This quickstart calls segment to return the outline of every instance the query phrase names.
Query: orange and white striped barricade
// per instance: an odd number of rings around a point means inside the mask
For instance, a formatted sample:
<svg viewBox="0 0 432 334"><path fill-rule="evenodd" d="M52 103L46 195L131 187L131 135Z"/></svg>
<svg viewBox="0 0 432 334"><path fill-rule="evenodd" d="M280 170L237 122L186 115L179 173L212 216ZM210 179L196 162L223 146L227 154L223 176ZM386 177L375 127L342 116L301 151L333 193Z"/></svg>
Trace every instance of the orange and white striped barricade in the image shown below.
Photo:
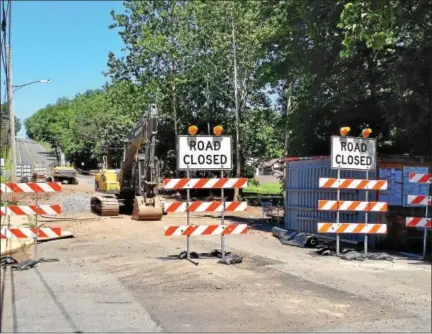
<svg viewBox="0 0 432 334"><path fill-rule="evenodd" d="M24 239L33 238L37 237L39 239L47 239L54 238L62 236L62 227L40 227L38 228L2 228L0 231L0 239L7 239L11 238Z"/></svg>
<svg viewBox="0 0 432 334"><path fill-rule="evenodd" d="M372 190L374 191L387 190L388 184L386 180L369 180L369 171L376 171L377 159L376 149L377 145L376 140L368 138L372 130L368 128L362 131L362 137L351 137L347 135L351 129L343 126L340 130L340 136L331 136L331 168L337 171L337 178L319 178L319 188L333 189L337 190L336 200L318 200L318 210L336 211L336 222L319 222L317 228L319 233L336 233L336 252L338 256L340 252L340 233L359 233L364 234L364 251L367 255L368 239L368 234L385 233L386 229L380 224L369 224L368 212L383 212L387 211L387 203L381 202L369 202L369 195L368 191ZM358 211L365 212L365 221L360 224L356 223L340 223L340 211ZM340 189L353 189L366 191L365 196L365 201L340 201ZM365 179L345 179L341 178L341 170L348 170L363 171L367 174Z"/></svg>
<svg viewBox="0 0 432 334"><path fill-rule="evenodd" d="M388 211L388 206L386 202L377 202L355 201L347 201L325 200L318 200L318 209L326 211L353 211L376 212L384 212Z"/></svg>
<svg viewBox="0 0 432 334"><path fill-rule="evenodd" d="M247 202L233 202L213 201L204 202L202 201L193 201L188 203L186 202L169 202L165 203L164 210L168 213L173 213L196 212L233 212L246 211L247 207Z"/></svg>
<svg viewBox="0 0 432 334"><path fill-rule="evenodd" d="M336 224L334 223L318 223L318 233L339 233L341 234L345 233L360 234L387 234L387 224L367 224L345 223Z"/></svg>
<svg viewBox="0 0 432 334"><path fill-rule="evenodd" d="M415 183L426 184L431 184L432 182L432 174L414 173L409 173L409 182Z"/></svg>
<svg viewBox="0 0 432 334"><path fill-rule="evenodd" d="M248 228L247 224L230 224L226 225L195 225L173 226L169 226L165 227L165 236L190 236L213 235L235 235L246 234Z"/></svg>
<svg viewBox="0 0 432 334"><path fill-rule="evenodd" d="M27 183L0 183L0 193L42 193L59 192L62 190L61 183L52 182L42 183L36 183L31 182Z"/></svg>
<svg viewBox="0 0 432 334"><path fill-rule="evenodd" d="M62 210L60 205L38 205L38 194L43 193L48 193L59 192L62 190L61 183L52 182L42 183L36 183L32 182L26 183L17 183L8 182L0 184L0 193L35 193L35 205L18 205L0 206L0 217L9 216L25 216L36 215L35 223L36 227L32 229L28 228L6 228L1 230L1 239L17 238L21 239L26 238L33 238L35 242L34 253L34 260L37 256L37 240L63 236L61 235L61 228L57 227L47 228L43 228L39 227L37 219L39 215L46 215L55 216L61 214Z"/></svg>
<svg viewBox="0 0 432 334"><path fill-rule="evenodd" d="M186 178L178 179L166 179L163 181L164 189L187 190L187 196L186 202L166 202L163 210L167 213L187 213L187 225L183 226L165 226L165 236L187 236L187 259L197 265L198 264L190 259L190 236L215 235L221 235L221 245L222 257L225 253L225 236L236 234L247 234L247 224L233 224L225 225L224 220L224 212L234 212L245 211L247 208L247 202L240 202L236 201L230 202L225 202L224 189L244 188L247 187L247 178ZM221 212L221 225L190 225L190 213L200 213L203 212ZM221 189L221 201L190 201L190 189Z"/></svg>
<svg viewBox="0 0 432 334"><path fill-rule="evenodd" d="M407 197L407 201L408 205L411 205L424 206L427 208L428 206L432 206L432 198L431 196L421 195L408 195Z"/></svg>
<svg viewBox="0 0 432 334"><path fill-rule="evenodd" d="M432 219L428 217L428 210L429 206L432 206L432 196L424 195L407 195L407 205L424 206L425 208L425 217L406 217L406 226L409 227L424 228L423 253L423 259L427 258L426 257L427 249L427 240L428 228L432 228ZM430 194L430 186L432 182L432 174L422 173L409 173L409 182L413 183L426 184L428 185L428 194Z"/></svg>
<svg viewBox="0 0 432 334"><path fill-rule="evenodd" d="M388 204L385 202L349 201L325 200L318 200L318 210L329 211L346 211L365 212L365 223L342 223L338 222L334 223L328 222L318 222L318 233L350 234L364 234L365 238L369 234L387 234L387 224L371 223L368 222L367 216L369 212L384 212L388 211ZM321 177L320 184L323 188L334 188L333 183L345 186L343 189L355 189L370 190L368 189L380 190L387 189L387 181L377 180L349 180L341 179L331 183L325 182ZM367 239L365 239L365 254L367 254ZM353 181L360 181L358 182L351 182Z"/></svg>
<svg viewBox="0 0 432 334"><path fill-rule="evenodd" d="M182 178L180 179L164 179L164 189L173 189L177 190L184 189L225 189L242 188L246 188L248 179L246 178Z"/></svg>
<svg viewBox="0 0 432 334"><path fill-rule="evenodd" d="M34 215L59 215L61 212L61 207L58 205L12 205L4 207L2 206L0 210L0 216L13 216Z"/></svg>

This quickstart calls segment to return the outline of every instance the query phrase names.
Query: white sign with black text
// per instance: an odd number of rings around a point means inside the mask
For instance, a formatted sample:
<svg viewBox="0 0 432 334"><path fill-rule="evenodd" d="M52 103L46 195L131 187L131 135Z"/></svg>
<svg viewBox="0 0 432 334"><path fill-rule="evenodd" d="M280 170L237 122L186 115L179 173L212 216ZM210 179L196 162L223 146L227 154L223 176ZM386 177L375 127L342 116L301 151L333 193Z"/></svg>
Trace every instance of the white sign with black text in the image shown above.
<svg viewBox="0 0 432 334"><path fill-rule="evenodd" d="M376 139L367 139L359 137L350 137L332 136L331 145L331 169L338 169L355 170L366 171L374 171L376 168Z"/></svg>
<svg viewBox="0 0 432 334"><path fill-rule="evenodd" d="M178 170L228 170L232 169L232 141L230 136L178 136L178 147L177 166Z"/></svg>

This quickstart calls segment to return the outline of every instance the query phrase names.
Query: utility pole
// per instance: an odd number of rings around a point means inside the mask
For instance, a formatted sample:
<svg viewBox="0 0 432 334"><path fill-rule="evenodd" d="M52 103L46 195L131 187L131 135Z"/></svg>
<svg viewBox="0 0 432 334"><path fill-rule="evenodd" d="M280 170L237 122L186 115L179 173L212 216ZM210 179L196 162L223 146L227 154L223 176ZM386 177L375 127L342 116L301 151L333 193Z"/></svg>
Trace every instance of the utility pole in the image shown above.
<svg viewBox="0 0 432 334"><path fill-rule="evenodd" d="M10 146L11 144L10 153L10 158L12 167L11 170L11 182L16 182L16 153L15 130L15 125L14 102L13 98L12 75L12 71L11 48L10 43L7 47L7 67L8 71L7 82L7 88L8 104L9 112L10 134ZM8 24L11 24L10 20Z"/></svg>

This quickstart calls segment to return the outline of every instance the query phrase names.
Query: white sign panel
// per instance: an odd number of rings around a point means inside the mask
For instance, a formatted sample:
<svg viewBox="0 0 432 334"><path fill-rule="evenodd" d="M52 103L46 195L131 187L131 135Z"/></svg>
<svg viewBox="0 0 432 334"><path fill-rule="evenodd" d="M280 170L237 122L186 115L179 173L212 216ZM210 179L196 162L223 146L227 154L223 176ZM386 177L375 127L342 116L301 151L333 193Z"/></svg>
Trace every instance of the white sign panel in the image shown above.
<svg viewBox="0 0 432 334"><path fill-rule="evenodd" d="M177 166L178 170L228 170L232 169L232 142L230 136L178 136L178 147Z"/></svg>
<svg viewBox="0 0 432 334"><path fill-rule="evenodd" d="M331 149L331 169L338 169L355 170L366 171L374 171L376 168L376 139L368 139L356 137L350 137L332 136Z"/></svg>
<svg viewBox="0 0 432 334"><path fill-rule="evenodd" d="M2 158L0 158L0 167L3 168L4 166L4 159Z"/></svg>

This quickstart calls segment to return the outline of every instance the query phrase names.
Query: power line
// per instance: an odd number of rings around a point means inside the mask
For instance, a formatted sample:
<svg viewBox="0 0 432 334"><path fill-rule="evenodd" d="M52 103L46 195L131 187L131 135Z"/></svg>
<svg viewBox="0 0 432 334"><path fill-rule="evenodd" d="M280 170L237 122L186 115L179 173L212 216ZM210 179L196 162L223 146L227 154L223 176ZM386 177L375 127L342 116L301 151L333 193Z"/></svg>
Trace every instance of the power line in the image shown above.
<svg viewBox="0 0 432 334"><path fill-rule="evenodd" d="M1 0L1 28L2 32L1 37L1 46L0 50L1 54L1 58L3 65L6 78L7 79L8 72L7 68L6 53L6 44L10 44L11 22L11 0L8 0L6 8L5 4L5 0Z"/></svg>

